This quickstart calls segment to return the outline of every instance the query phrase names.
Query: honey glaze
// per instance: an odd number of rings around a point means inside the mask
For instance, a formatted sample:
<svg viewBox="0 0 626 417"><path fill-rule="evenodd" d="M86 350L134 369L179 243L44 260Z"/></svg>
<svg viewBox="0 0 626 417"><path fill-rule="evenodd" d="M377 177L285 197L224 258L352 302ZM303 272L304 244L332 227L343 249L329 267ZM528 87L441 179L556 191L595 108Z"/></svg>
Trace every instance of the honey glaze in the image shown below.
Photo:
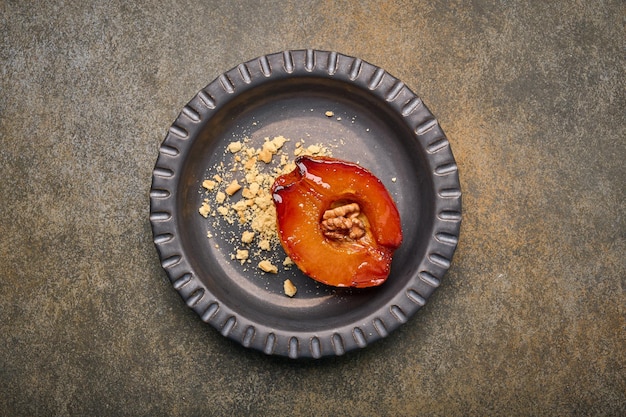
<svg viewBox="0 0 626 417"><path fill-rule="evenodd" d="M302 271L313 279L328 285L344 287L369 287L383 284L389 275L393 252L400 246L402 239L400 216L393 200L381 181L366 169L354 163L333 158L304 156L295 160L296 168L291 172L277 178L272 187L272 195L276 210L279 239L287 254Z"/></svg>

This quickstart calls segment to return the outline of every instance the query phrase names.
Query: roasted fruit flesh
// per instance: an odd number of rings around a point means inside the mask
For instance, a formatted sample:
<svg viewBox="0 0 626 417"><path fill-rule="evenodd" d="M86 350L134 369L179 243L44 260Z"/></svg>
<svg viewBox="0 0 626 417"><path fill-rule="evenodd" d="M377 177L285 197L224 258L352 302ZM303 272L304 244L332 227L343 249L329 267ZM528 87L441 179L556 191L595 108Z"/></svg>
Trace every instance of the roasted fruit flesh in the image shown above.
<svg viewBox="0 0 626 417"><path fill-rule="evenodd" d="M393 252L399 247L402 241L402 230L398 211L390 195L379 179L359 165L334 158L305 156L296 159L296 168L291 172L276 179L272 187L272 193L277 212L277 225L281 243L287 254L305 274L318 281L328 285L342 287L370 287L382 284L389 275Z"/></svg>

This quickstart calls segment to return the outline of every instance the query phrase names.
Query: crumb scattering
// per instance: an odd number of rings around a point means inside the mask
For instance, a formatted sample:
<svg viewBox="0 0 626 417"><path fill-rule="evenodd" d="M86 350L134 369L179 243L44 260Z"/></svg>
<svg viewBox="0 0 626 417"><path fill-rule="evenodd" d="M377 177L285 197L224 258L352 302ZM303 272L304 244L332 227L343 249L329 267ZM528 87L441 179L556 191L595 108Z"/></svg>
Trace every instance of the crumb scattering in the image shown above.
<svg viewBox="0 0 626 417"><path fill-rule="evenodd" d="M295 157L302 155L310 155L331 156L330 149L322 144L305 144L304 138L300 138L289 147L285 146L291 141L283 135L253 140L247 137L238 138L228 144L224 150L224 157L222 161L209 168L205 178L201 180L203 200L198 210L199 214L208 220L207 238L215 239L221 243L226 243L229 258L244 265L250 263L257 264L259 273L277 274L280 268L290 269L293 264L290 258L282 259L276 221L276 213L270 190L275 178L295 170Z"/></svg>

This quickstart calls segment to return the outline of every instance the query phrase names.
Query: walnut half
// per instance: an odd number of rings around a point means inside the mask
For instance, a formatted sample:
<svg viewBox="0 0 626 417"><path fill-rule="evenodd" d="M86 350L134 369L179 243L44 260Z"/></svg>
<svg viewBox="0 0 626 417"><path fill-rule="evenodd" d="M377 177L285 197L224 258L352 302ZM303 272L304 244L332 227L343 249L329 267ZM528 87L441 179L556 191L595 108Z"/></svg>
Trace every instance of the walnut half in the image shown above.
<svg viewBox="0 0 626 417"><path fill-rule="evenodd" d="M345 239L350 240L357 240L363 237L366 233L364 224L358 217L360 214L360 206L356 203L350 203L332 209L326 210L323 215L323 219L321 223L322 232L327 238L339 240Z"/></svg>

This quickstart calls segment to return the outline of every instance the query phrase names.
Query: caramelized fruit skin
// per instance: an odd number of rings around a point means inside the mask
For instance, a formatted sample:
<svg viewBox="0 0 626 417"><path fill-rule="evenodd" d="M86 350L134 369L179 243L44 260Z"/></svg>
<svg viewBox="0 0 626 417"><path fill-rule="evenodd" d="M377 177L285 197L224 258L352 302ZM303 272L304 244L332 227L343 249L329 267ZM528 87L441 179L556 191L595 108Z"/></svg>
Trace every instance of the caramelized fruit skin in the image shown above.
<svg viewBox="0 0 626 417"><path fill-rule="evenodd" d="M402 233L399 213L386 188L373 174L356 164L328 157L305 157L296 159L296 169L288 174L278 177L272 187L272 193L277 212L278 231L281 243L288 255L305 274L318 281L328 285L342 287L369 287L382 284L388 278L393 253L402 243ZM357 203L367 224L365 237L356 240L348 239L330 239L325 236L320 225L324 211L343 203Z"/></svg>

